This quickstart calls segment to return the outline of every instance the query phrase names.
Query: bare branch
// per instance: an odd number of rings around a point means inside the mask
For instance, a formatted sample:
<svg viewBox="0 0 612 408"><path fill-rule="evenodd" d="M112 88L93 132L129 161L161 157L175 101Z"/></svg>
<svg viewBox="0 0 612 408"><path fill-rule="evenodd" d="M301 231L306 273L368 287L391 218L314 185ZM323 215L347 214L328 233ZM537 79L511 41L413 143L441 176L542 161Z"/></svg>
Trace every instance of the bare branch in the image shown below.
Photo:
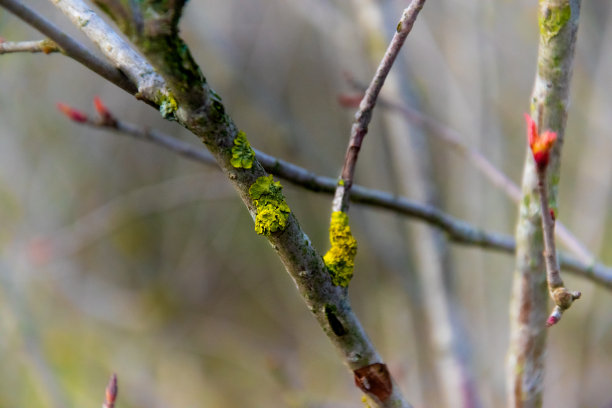
<svg viewBox="0 0 612 408"><path fill-rule="evenodd" d="M48 54L62 51L60 47L53 41L46 39L47 40L14 42L2 41L0 39L0 54L17 53L41 53Z"/></svg>
<svg viewBox="0 0 612 408"><path fill-rule="evenodd" d="M466 144L462 135L455 129L407 105L379 96L379 104L384 108L388 108L399 112L407 121L416 126L420 126L430 131L432 135L437 137L451 147L456 152L470 161L491 183L502 191L512 200L518 204L521 198L520 188L505 174L499 169L484 155L477 149ZM596 258L561 221L557 219L555 231L560 241L584 263L592 263ZM342 106L352 106L358 103L357 98L343 95L339 99ZM347 72L346 77L350 85L358 90L362 91L366 88Z"/></svg>
<svg viewBox="0 0 612 408"><path fill-rule="evenodd" d="M511 332L508 363L508 407L541 407L543 386L546 344L546 324L548 317L548 294L546 288L546 275L543 255L544 249L542 223L542 199L547 199L547 205L557 214L557 193L560 171L560 155L564 137L575 44L580 12L580 0L543 0L539 2L538 21L540 32L536 77L530 101L531 115L538 128L555 133L558 141L552 147L546 173L547 180L544 184L550 188L548 197L541 197L541 191L539 187L538 166L531 151L527 151L522 184L522 198L519 205L519 216L516 232L516 266L511 306Z"/></svg>
<svg viewBox="0 0 612 408"><path fill-rule="evenodd" d="M60 1L50 0L53 4L65 14L100 50L137 88L137 97L158 105L162 104L163 95L167 94L165 82L155 71L147 61L137 52L108 24L81 0ZM1 0L12 2L16 0ZM135 94L136 90L129 93ZM51 35L49 37L55 40Z"/></svg>
<svg viewBox="0 0 612 408"><path fill-rule="evenodd" d="M126 71L127 76L136 80L133 75L139 73L155 78L154 72L160 72L164 79L138 82L143 98L155 98L159 92L165 92L163 99L170 105L172 118L202 140L232 184L255 220L255 231L267 238L296 284L307 306L355 376L356 382L378 407L410 407L389 373L380 367L386 367L351 308L346 289L333 284L328 269L297 221L282 195L280 183L273 181L257 160L250 160L243 165L237 166L234 161L233 152L237 142L245 155L250 155L250 147L244 133L239 131L225 110L220 98L205 81L186 44L179 38L177 30L161 31L149 37L136 39L139 48L152 64L154 71L146 62L140 63L140 56L129 49L111 49L115 46L122 47L126 44L80 0L63 0L54 3L97 44L109 59L123 68L123 64L136 65L132 71ZM143 13L144 32L155 27L156 16L166 15L163 9L173 3L157 2L156 7L161 7L161 13ZM162 88L167 83L170 89Z"/></svg>
<svg viewBox="0 0 612 408"><path fill-rule="evenodd" d="M355 203L391 211L425 222L444 231L452 241L459 244L468 245L513 254L516 246L512 236L483 231L432 206L423 204L386 192L369 188L359 185L353 185L350 200ZM196 162L217 167L217 163L212 155L202 148L175 138L157 130L120 120L113 116L110 122L100 119L93 119L86 116L84 120L75 120L70 113L66 115L76 122L100 129L106 129L143 141L152 143ZM337 183L334 178L317 175L311 171L258 150L254 149L257 159L268 172L313 192L333 194ZM612 268L599 263L586 263L560 251L559 256L560 266L566 271L594 282L612 290ZM83 113L77 110L80 118Z"/></svg>
<svg viewBox="0 0 612 408"><path fill-rule="evenodd" d="M39 31L57 44L70 57L109 81L131 94L135 93L136 89L132 82L125 77L122 72L97 56L71 37L64 33L56 26L41 15L18 0L0 0L0 5Z"/></svg>
<svg viewBox="0 0 612 408"><path fill-rule="evenodd" d="M398 54L413 26L416 19L426 0L412 0L409 6L404 10L394 35L360 104L359 109L355 115L355 121L352 127L350 140L347 149L341 174L341 181L336 188L332 208L332 212L346 212L348 208L350 191L353 181L355 168L362 142L367 132L377 98L388 74Z"/></svg>

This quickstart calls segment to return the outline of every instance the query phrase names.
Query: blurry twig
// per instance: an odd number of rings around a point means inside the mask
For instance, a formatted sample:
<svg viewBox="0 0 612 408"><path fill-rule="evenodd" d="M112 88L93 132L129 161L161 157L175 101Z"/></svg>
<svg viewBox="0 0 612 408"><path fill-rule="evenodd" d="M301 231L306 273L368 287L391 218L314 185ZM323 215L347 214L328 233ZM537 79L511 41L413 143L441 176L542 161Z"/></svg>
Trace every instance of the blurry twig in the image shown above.
<svg viewBox="0 0 612 408"><path fill-rule="evenodd" d="M431 379L421 380L423 396L430 406L473 408L481 406L479 393L476 386L470 360L470 347L466 329L461 318L456 312L458 308L453 280L454 268L450 260L450 248L449 241L441 230L422 224L414 225L400 223L403 227L401 233L405 242L409 242L412 249L406 248L411 254L406 261L402 275L407 275L413 289L406 294L412 299L411 316L416 331L422 332L423 344L415 344L417 353L422 360L420 376ZM388 109L379 110L380 116L387 131L383 132L393 177L394 189L425 204L437 206L439 202L438 184L434 177L433 167L437 153L431 149L430 140L421 129L412 126ZM356 16L369 44L367 50L373 64L377 64L382 45L381 32L385 32L385 15L391 6L376 0L356 0ZM406 72L408 68L405 59L399 59L395 68L388 76L385 93L397 100L418 104L418 98ZM437 391L433 394L425 391L431 387ZM420 296L413 296L415 289ZM387 253L388 249L383 249L380 253Z"/></svg>
<svg viewBox="0 0 612 408"><path fill-rule="evenodd" d="M514 253L516 246L512 237L508 235L483 231L432 206L423 204L386 192L354 184L350 198L353 202L388 210L421 220L444 231L450 240L460 244L477 246L510 254ZM120 120L106 110L111 120L102 118L96 119L91 118L81 111L60 104L63 113L76 122L100 129L108 129L114 132L158 145L189 159L212 166L218 166L208 151L155 130ZM303 168L255 149L257 159L268 172L313 192L332 194L337 184L336 179L318 175ZM568 254L559 252L559 261L562 268L570 272L612 289L612 268L600 263L586 263ZM96 108L100 114L100 107Z"/></svg>
<svg viewBox="0 0 612 408"><path fill-rule="evenodd" d="M378 67L373 79L368 87L355 115L355 120L352 127L350 140L347 149L341 174L341 180L336 189L333 200L332 211L336 212L341 211L345 213L348 209L350 192L353 181L355 167L363 139L367 133L368 127L377 98L388 74L399 52L412 28L417 17L426 0L412 0L409 6L404 10L396 31Z"/></svg>
<svg viewBox="0 0 612 408"><path fill-rule="evenodd" d="M466 144L460 132L405 104L387 99L383 96L379 96L379 104L384 108L388 108L398 112L409 122L416 126L420 126L430 131L432 135L437 137L471 162L492 184L500 189L517 204L521 198L521 192L518 186L505 174L500 170L483 154L478 150ZM591 263L597 258L558 220L555 228L558 237L582 262ZM353 96L341 95L338 101L344 106L354 106L358 105L362 95ZM365 86L354 78L350 73L345 73L345 77L351 86L363 92Z"/></svg>
<svg viewBox="0 0 612 408"><path fill-rule="evenodd" d="M106 234L110 234L137 217L144 217L205 200L214 200L232 197L232 190L218 180L214 183L208 180L206 185L201 187L198 181L202 181L203 176L199 174L196 176L188 176L167 180L153 185L141 187L114 198L79 218L68 226L61 228L46 236L39 237L29 243L31 255L37 264L44 264L50 261L60 260L72 256L94 243Z"/></svg>
<svg viewBox="0 0 612 408"><path fill-rule="evenodd" d="M41 52L47 54L61 52L61 48L54 42L48 39L36 41L26 41L16 42L2 41L0 38L0 54L15 53L39 53Z"/></svg>
<svg viewBox="0 0 612 408"><path fill-rule="evenodd" d="M36 317L30 309L26 287L20 280L23 270L9 270L4 262L7 254L3 254L0 264L0 306L2 310L2 321L14 321L13 330L2 332L3 341L12 340L17 347L17 354L21 359L23 365L26 369L27 376L31 378L37 394L46 405L52 408L62 408L68 406L68 398L65 391L53 370L53 366L48 359L42 344L44 337L38 327Z"/></svg>

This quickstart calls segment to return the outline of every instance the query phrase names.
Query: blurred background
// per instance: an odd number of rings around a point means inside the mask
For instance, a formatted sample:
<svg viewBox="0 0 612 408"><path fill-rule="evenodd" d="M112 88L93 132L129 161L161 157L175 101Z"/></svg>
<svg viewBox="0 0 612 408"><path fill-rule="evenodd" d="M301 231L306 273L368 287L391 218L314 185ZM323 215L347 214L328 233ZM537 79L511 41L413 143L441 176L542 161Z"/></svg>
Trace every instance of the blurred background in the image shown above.
<svg viewBox="0 0 612 408"><path fill-rule="evenodd" d="M99 407L111 372L119 374L119 407L361 407L359 389L297 293L294 284L265 240L255 234L250 216L220 172L145 143L72 123L54 108L60 101L92 114L92 98L97 94L119 118L155 128L198 146L198 139L63 55L0 55L0 407ZM182 33L207 78L254 147L329 177L339 175L355 109L339 105L338 96L357 94L344 75L368 83L408 1L338 0L202 0L189 2L181 25ZM435 371L441 344L437 330L426 323L440 306L456 328L453 346L474 379L479 400L486 407L504 406L512 256L451 244L439 272L429 271L423 243L444 241L418 220L353 204L350 223L360 246L350 292L354 309L410 401L418 407L441 406ZM524 119L535 73L538 34L535 1L475 1L444 0L426 3L383 91L383 97L406 104L459 132L465 145L478 149L519 185L525 154ZM612 264L610 204L611 195L612 61L612 4L604 0L583 1L561 174L559 218L603 263ZM487 230L513 234L518 208L465 158L427 132L409 125L399 113L378 107L357 166L356 183L439 205L444 211ZM545 407L607 407L612 403L609 384L612 377L612 293L587 281L565 274L566 284L584 296L550 333L545 398ZM326 251L331 198L283 183L288 203L321 253ZM44 37L0 9L0 36L9 41L34 40ZM48 2L28 1L51 20L90 45ZM446 294L436 304L434 294Z"/></svg>

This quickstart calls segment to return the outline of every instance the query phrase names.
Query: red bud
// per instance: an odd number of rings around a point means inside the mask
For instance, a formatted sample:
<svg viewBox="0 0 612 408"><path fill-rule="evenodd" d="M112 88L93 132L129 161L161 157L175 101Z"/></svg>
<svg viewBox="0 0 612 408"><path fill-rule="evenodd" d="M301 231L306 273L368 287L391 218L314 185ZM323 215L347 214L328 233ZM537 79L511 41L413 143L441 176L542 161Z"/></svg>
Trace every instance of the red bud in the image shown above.
<svg viewBox="0 0 612 408"><path fill-rule="evenodd" d="M551 314L548 318L546 322L546 327L550 327L554 325L560 321L562 313L561 312L560 307L556 306Z"/></svg>
<svg viewBox="0 0 612 408"><path fill-rule="evenodd" d="M107 108L102 101L99 96L94 96L93 101L96 112L102 117L110 116L110 113Z"/></svg>
<svg viewBox="0 0 612 408"><path fill-rule="evenodd" d="M83 123L88 122L88 118L86 114L65 104L61 103L57 103L57 108L65 115L72 120L76 122Z"/></svg>
<svg viewBox="0 0 612 408"><path fill-rule="evenodd" d="M534 120L527 114L524 114L527 125L527 134L528 142L533 154L534 159L539 170L545 169L548 164L550 152L557 138L557 133L547 130L540 134L538 134L537 126Z"/></svg>
<svg viewBox="0 0 612 408"><path fill-rule="evenodd" d="M104 408L113 408L118 393L117 378L116 374L113 374L110 379L108 384L106 388L105 401Z"/></svg>

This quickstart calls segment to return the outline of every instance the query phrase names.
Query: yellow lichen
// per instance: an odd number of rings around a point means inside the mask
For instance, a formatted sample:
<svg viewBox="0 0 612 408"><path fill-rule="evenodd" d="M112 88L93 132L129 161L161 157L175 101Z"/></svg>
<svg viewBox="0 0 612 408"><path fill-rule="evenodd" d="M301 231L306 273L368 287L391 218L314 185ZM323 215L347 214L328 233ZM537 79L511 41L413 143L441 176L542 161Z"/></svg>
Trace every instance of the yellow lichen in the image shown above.
<svg viewBox="0 0 612 408"><path fill-rule="evenodd" d="M256 218L255 231L261 235L267 235L285 228L289 212L289 208L285 203L281 203L281 206L277 207L273 205L269 204L264 207L259 207Z"/></svg>
<svg viewBox="0 0 612 408"><path fill-rule="evenodd" d="M174 113L178 110L178 105L176 100L171 93L164 94L160 92L158 96L159 102L159 110L162 116L166 119L171 120L175 119Z"/></svg>
<svg viewBox="0 0 612 408"><path fill-rule="evenodd" d="M232 156L230 160L231 165L236 168L251 169L255 156L255 154L250 145L248 141L245 132L239 131L237 135L234 140L234 145L231 150Z"/></svg>
<svg viewBox="0 0 612 408"><path fill-rule="evenodd" d="M323 258L332 279L332 283L337 286L347 287L353 275L354 264L354 260L357 250L357 243L352 235L350 227L348 224L349 219L347 214L341 211L337 211L332 213L329 231L331 247Z"/></svg>
<svg viewBox="0 0 612 408"><path fill-rule="evenodd" d="M272 175L259 177L253 185L249 189L249 194L253 201L257 209L257 213L255 221L255 231L261 235L269 235L275 232L285 230L290 213L290 208L286 203L282 191L282 187L280 182L274 182Z"/></svg>

